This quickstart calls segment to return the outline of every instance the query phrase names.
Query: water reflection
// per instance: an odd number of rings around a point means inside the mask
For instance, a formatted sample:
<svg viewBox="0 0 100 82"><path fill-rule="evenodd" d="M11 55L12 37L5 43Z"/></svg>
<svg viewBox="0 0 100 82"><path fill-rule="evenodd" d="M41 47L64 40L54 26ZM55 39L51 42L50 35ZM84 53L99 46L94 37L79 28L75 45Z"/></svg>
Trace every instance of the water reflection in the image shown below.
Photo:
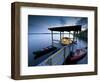
<svg viewBox="0 0 100 82"><path fill-rule="evenodd" d="M29 34L28 37L28 65L31 66L32 66L32 65L34 62L34 56L33 52L39 50L40 50L46 47L51 45L51 34ZM73 45L74 49L74 51L77 49L82 48L87 46L87 43L85 41L78 39L77 41L77 45ZM60 39L59 34L54 34L54 38L57 40L59 40ZM87 58L85 58L84 63L88 62L87 61ZM70 37L72 38L74 36L71 35ZM79 62L77 63L83 63L81 62L83 61ZM65 35L65 37L67 36L69 35Z"/></svg>

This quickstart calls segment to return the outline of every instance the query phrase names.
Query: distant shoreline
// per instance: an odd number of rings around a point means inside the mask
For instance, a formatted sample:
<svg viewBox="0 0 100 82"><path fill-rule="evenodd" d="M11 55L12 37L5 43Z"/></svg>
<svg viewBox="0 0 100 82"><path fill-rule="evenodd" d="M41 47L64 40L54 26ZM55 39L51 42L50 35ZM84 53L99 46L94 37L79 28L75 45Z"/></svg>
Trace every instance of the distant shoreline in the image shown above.
<svg viewBox="0 0 100 82"><path fill-rule="evenodd" d="M52 34L50 33L28 33L28 35L35 34ZM52 33L55 34L60 34L60 33ZM63 33L65 34L69 34L70 33ZM62 32L61 35L62 34L63 34Z"/></svg>

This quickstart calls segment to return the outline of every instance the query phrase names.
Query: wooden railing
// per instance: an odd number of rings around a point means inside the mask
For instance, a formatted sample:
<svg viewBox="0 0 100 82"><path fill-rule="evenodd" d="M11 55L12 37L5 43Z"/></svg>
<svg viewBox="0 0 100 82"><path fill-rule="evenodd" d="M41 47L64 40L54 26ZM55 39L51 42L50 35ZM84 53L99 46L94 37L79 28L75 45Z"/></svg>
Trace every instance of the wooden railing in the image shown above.
<svg viewBox="0 0 100 82"><path fill-rule="evenodd" d="M39 64L37 65L40 66L45 66L48 65L46 66L51 65L62 65L65 59L69 54L70 50L68 46L64 47L63 47L59 50L50 56L42 62Z"/></svg>

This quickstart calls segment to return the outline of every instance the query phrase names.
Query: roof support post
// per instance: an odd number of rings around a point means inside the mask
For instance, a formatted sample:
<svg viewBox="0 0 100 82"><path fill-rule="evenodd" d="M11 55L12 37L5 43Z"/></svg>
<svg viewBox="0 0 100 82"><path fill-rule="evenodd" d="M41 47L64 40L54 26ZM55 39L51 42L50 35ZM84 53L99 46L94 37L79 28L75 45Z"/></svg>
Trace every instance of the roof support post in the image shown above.
<svg viewBox="0 0 100 82"><path fill-rule="evenodd" d="M70 30L69 32L69 39L70 37Z"/></svg>
<svg viewBox="0 0 100 82"><path fill-rule="evenodd" d="M78 39L78 37L76 37L76 42ZM78 32L77 30L77 34L78 36Z"/></svg>
<svg viewBox="0 0 100 82"><path fill-rule="evenodd" d="M75 36L74 34L75 40L76 42L76 36L77 38L76 30L75 32Z"/></svg>
<svg viewBox="0 0 100 82"><path fill-rule="evenodd" d="M73 38L73 43L75 40L75 33L74 31Z"/></svg>
<svg viewBox="0 0 100 82"><path fill-rule="evenodd" d="M60 44L61 42L61 31L60 33Z"/></svg>
<svg viewBox="0 0 100 82"><path fill-rule="evenodd" d="M53 31L51 31L51 33L52 45L53 47Z"/></svg>
<svg viewBox="0 0 100 82"><path fill-rule="evenodd" d="M74 30L73 32L73 42L74 40Z"/></svg>
<svg viewBox="0 0 100 82"><path fill-rule="evenodd" d="M63 32L63 38L64 36L64 30Z"/></svg>

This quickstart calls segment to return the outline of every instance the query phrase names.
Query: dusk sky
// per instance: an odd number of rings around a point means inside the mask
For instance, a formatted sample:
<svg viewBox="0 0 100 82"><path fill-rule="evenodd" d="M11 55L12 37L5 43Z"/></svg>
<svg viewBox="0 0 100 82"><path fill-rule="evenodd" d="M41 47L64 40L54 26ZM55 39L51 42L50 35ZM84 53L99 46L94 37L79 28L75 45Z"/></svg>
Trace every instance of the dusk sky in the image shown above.
<svg viewBox="0 0 100 82"><path fill-rule="evenodd" d="M48 28L57 27L63 26L76 25L82 25L82 29L86 29L88 24L88 19L87 18L79 17L71 17L67 16L69 17L65 16L67 17L61 16L45 16L33 15L29 15L28 18L28 33L50 33L50 30L49 32Z"/></svg>

